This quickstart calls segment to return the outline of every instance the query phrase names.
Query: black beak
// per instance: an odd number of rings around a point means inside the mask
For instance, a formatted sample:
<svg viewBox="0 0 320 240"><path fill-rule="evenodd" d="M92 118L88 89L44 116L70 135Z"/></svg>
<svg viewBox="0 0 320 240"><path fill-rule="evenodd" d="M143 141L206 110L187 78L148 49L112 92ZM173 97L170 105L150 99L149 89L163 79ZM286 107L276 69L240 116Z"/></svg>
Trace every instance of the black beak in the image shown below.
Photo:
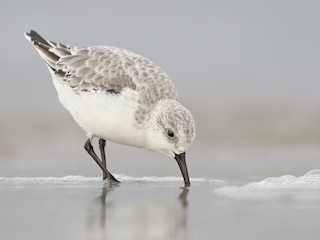
<svg viewBox="0 0 320 240"><path fill-rule="evenodd" d="M184 180L185 186L185 187L189 187L190 186L190 182L187 168L185 157L185 153L182 153L178 155L176 154L175 153L175 158L178 164Z"/></svg>

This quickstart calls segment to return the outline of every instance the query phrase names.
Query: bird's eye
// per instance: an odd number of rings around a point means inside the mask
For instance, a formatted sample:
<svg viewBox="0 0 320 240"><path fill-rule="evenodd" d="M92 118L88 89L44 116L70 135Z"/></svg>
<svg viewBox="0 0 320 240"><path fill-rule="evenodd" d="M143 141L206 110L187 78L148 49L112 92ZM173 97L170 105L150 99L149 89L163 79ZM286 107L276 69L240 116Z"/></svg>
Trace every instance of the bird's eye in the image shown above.
<svg viewBox="0 0 320 240"><path fill-rule="evenodd" d="M167 136L170 138L174 138L175 136L174 132L172 130L168 129L167 132Z"/></svg>

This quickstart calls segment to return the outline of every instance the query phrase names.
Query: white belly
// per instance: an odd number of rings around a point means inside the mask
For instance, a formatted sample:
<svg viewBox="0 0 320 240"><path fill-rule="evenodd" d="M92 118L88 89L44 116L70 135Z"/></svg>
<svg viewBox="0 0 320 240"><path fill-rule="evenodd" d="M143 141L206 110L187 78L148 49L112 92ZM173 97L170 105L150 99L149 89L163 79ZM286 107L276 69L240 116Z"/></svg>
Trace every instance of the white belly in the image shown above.
<svg viewBox="0 0 320 240"><path fill-rule="evenodd" d="M144 142L143 131L135 127L134 113L138 103L135 100L137 97L135 92L130 89L126 89L120 94L107 94L103 92L81 92L78 94L66 84L55 78L53 81L58 93L59 99L62 104L71 114L80 127L86 131L88 137L98 137L109 141L139 147L144 147Z"/></svg>

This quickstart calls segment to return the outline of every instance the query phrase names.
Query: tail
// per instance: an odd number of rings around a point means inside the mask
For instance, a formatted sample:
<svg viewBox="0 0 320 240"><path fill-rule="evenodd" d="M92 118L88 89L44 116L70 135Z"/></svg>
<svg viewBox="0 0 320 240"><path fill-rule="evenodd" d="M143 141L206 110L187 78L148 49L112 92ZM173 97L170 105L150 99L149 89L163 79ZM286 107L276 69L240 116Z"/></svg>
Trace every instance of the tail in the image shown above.
<svg viewBox="0 0 320 240"><path fill-rule="evenodd" d="M24 34L27 40L31 42L38 52L39 54L53 71L56 71L56 65L59 59L63 56L71 55L70 51L72 47L46 40L35 31L33 30L32 30L28 33Z"/></svg>
<svg viewBox="0 0 320 240"><path fill-rule="evenodd" d="M50 46L50 43L47 41L36 32L33 30L31 30L30 33L24 33L26 38L27 38L27 40L34 44L42 44L48 46Z"/></svg>

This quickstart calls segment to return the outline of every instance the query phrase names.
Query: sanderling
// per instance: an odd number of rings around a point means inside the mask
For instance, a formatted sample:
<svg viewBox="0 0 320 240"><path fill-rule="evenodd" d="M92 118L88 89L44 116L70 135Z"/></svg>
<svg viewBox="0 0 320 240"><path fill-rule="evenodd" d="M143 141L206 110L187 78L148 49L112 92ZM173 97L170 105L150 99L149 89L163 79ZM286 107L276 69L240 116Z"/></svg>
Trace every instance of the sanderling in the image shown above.
<svg viewBox="0 0 320 240"><path fill-rule="evenodd" d="M132 52L120 48L103 46L85 47L77 47L46 40L34 31L25 34L26 38L30 41L46 63L50 72L61 103L67 109L78 124L86 133L88 138L84 146L86 150L103 171L103 179L107 179L111 182L119 182L107 169L105 155L105 148L106 140L113 142L142 148L168 156L176 159L180 169L186 186L190 186L190 182L184 153L195 138L195 124L192 114L177 101L177 94L173 84L168 75L155 64L149 60ZM91 142L93 137L99 138L99 146L101 154L101 161L94 151Z"/></svg>

